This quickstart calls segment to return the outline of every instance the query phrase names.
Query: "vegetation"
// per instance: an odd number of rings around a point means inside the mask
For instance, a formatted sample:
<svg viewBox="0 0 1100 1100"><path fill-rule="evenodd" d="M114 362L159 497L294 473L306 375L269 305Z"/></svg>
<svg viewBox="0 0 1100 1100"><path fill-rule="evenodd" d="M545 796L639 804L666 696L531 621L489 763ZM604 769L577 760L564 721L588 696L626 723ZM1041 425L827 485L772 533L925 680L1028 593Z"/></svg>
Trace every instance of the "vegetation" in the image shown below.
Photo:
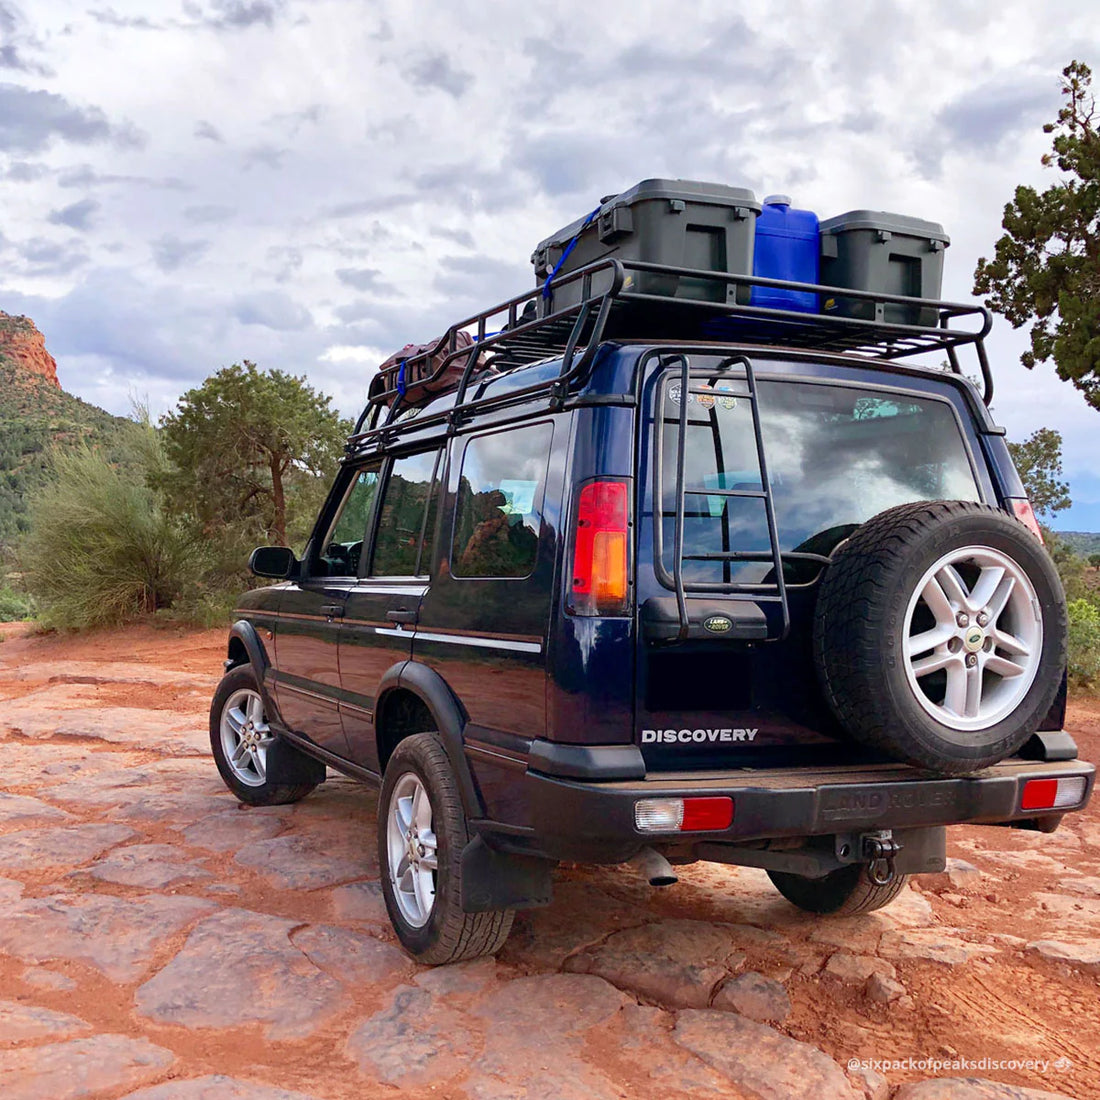
<svg viewBox="0 0 1100 1100"><path fill-rule="evenodd" d="M194 521L205 535L216 535L231 526L253 538L258 534L279 545L288 545L288 513L305 498L314 503L319 481L328 482L334 472L350 427L330 406L330 399L317 393L304 380L277 370L262 372L248 361L222 369L182 397L178 408L162 420L167 465L158 480L173 510Z"/></svg>
<svg viewBox="0 0 1100 1100"><path fill-rule="evenodd" d="M993 259L980 258L975 273L974 294L987 295L987 304L1018 328L1030 324L1030 346L1021 359L1026 367L1053 359L1059 376L1081 390L1089 404L1100 409L1100 142L1089 66L1075 60L1064 70L1062 90L1065 102L1055 122L1045 125L1044 132L1053 134L1052 151L1043 157L1043 165L1056 167L1063 176L1041 193L1028 186L1017 187L1013 201L1005 206L1002 225L1006 233L996 242Z"/></svg>
<svg viewBox="0 0 1100 1100"><path fill-rule="evenodd" d="M26 594L18 592L8 585L0 585L0 622L22 621L32 618L34 613L34 602Z"/></svg>
<svg viewBox="0 0 1100 1100"><path fill-rule="evenodd" d="M128 422L59 390L45 379L19 369L0 355L0 557L29 529L28 502L52 479L50 453L56 449L62 452L84 446L97 446L115 461L121 460L122 435Z"/></svg>
<svg viewBox="0 0 1100 1100"><path fill-rule="evenodd" d="M1079 689L1092 690L1100 689L1100 609L1095 602L1082 598L1069 602L1069 679L1071 684Z"/></svg>
<svg viewBox="0 0 1100 1100"><path fill-rule="evenodd" d="M1022 443L1008 443L1008 447L1036 515L1041 519L1046 519L1071 506L1068 483L1058 480L1062 472L1062 437L1059 431L1041 427Z"/></svg>
<svg viewBox="0 0 1100 1100"><path fill-rule="evenodd" d="M200 582L206 562L204 552L191 534L165 509L156 492L131 472L152 444L140 439L129 468L111 462L105 454L86 447L54 458L55 481L38 494L30 509L30 531L19 550L24 582L36 601L41 622L48 627L75 629L119 623L169 607ZM148 429L134 428L135 435Z"/></svg>

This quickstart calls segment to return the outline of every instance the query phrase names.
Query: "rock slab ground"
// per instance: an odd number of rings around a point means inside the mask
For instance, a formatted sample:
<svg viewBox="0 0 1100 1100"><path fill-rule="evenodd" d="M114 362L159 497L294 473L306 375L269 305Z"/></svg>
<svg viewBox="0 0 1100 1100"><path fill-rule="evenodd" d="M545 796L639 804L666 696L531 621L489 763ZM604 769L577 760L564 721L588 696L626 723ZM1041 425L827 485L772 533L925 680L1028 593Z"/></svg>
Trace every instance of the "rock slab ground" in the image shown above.
<svg viewBox="0 0 1100 1100"><path fill-rule="evenodd" d="M1042 1097L1100 1097L1100 819L1093 809L1048 837L993 829L957 830L948 871L905 891L891 909L864 917L819 922L788 907L761 872L701 864L682 868L678 886L656 893L623 868L561 867L550 908L523 913L499 958L434 969L416 967L394 941L377 883L375 796L335 776L300 805L244 809L226 792L204 750L206 711L223 655L224 635L136 629L83 638L11 637L0 652L0 1086L1 1100L342 1100L349 1096L444 1096L459 1100L778 1100L809 1095L827 1100L1038 1100ZM923 1058L1047 1059L1048 1073L1008 1069L930 1080L927 1072L866 1062ZM1100 705L1072 712L1083 755L1100 756Z"/></svg>

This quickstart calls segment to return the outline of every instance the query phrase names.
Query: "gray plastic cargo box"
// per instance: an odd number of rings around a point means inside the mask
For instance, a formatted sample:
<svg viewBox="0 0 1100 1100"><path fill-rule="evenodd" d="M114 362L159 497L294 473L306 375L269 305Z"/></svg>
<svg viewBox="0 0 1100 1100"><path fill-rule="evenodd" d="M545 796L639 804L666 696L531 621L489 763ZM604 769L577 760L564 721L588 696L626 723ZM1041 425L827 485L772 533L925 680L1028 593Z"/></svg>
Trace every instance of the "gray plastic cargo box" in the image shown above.
<svg viewBox="0 0 1100 1100"><path fill-rule="evenodd" d="M604 201L588 226L582 217L541 242L532 255L538 285L543 285L575 236L580 235L552 285L554 310L574 305L582 297L581 279L558 288L560 276L606 257L735 274L752 275L755 221L762 208L751 190L717 184L682 180L648 179ZM629 289L642 293L723 303L730 302L748 303L752 288L715 281L637 272Z"/></svg>
<svg viewBox="0 0 1100 1100"><path fill-rule="evenodd" d="M943 251L951 242L942 225L879 210L851 210L821 223L821 282L825 285L903 295L910 298L939 298L943 281ZM887 303L878 319L890 324L931 326L939 323L936 310ZM839 296L822 300L822 312L875 320L875 303Z"/></svg>

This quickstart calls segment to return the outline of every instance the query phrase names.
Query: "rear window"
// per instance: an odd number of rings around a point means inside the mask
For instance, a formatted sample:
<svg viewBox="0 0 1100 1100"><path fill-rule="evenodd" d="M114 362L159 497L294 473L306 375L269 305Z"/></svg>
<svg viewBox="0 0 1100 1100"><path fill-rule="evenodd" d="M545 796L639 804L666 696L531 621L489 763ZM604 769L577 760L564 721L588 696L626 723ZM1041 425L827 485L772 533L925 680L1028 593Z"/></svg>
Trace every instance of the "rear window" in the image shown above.
<svg viewBox="0 0 1100 1100"><path fill-rule="evenodd" d="M955 413L947 402L843 386L780 380L758 380L761 426L781 551L826 555L859 524L887 508L907 502L938 499L980 500L980 496ZM684 487L694 490L761 490L761 479L750 406L741 379L724 374L722 379L692 378L691 388L713 390L713 394L689 394ZM770 551L764 503L760 498L687 494L684 531L684 555ZM676 501L676 469L681 393L680 379L673 374L662 382L661 468L661 546L664 569L672 574ZM770 581L771 562L684 561L686 582ZM811 562L785 561L785 577L791 583L812 580L820 569Z"/></svg>

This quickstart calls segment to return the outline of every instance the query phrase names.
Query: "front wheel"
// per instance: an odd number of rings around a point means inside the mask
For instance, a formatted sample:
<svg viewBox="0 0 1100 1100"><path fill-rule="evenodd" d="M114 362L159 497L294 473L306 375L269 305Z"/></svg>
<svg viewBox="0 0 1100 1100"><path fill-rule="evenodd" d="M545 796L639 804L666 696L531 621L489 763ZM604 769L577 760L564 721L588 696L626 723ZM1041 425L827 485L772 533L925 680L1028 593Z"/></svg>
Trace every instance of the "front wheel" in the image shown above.
<svg viewBox="0 0 1100 1100"><path fill-rule="evenodd" d="M268 775L268 756L277 739L269 726L258 684L250 666L242 665L232 669L224 676L215 693L210 712L210 736L212 753L219 772L226 785L240 801L250 805L272 805L292 803L301 800L315 788L315 783L273 783Z"/></svg>
<svg viewBox="0 0 1100 1100"><path fill-rule="evenodd" d="M909 875L896 875L888 884L880 885L871 880L867 864L857 863L842 867L819 878L768 870L768 876L779 892L791 903L802 910L821 915L850 916L874 911L892 902L906 886Z"/></svg>
<svg viewBox="0 0 1100 1100"><path fill-rule="evenodd" d="M461 902L461 856L470 837L458 790L445 750L435 733L419 733L400 742L387 765L379 799L378 849L383 893L390 919L402 944L419 963L437 965L494 954L504 943L511 929L514 910L466 913Z"/></svg>

